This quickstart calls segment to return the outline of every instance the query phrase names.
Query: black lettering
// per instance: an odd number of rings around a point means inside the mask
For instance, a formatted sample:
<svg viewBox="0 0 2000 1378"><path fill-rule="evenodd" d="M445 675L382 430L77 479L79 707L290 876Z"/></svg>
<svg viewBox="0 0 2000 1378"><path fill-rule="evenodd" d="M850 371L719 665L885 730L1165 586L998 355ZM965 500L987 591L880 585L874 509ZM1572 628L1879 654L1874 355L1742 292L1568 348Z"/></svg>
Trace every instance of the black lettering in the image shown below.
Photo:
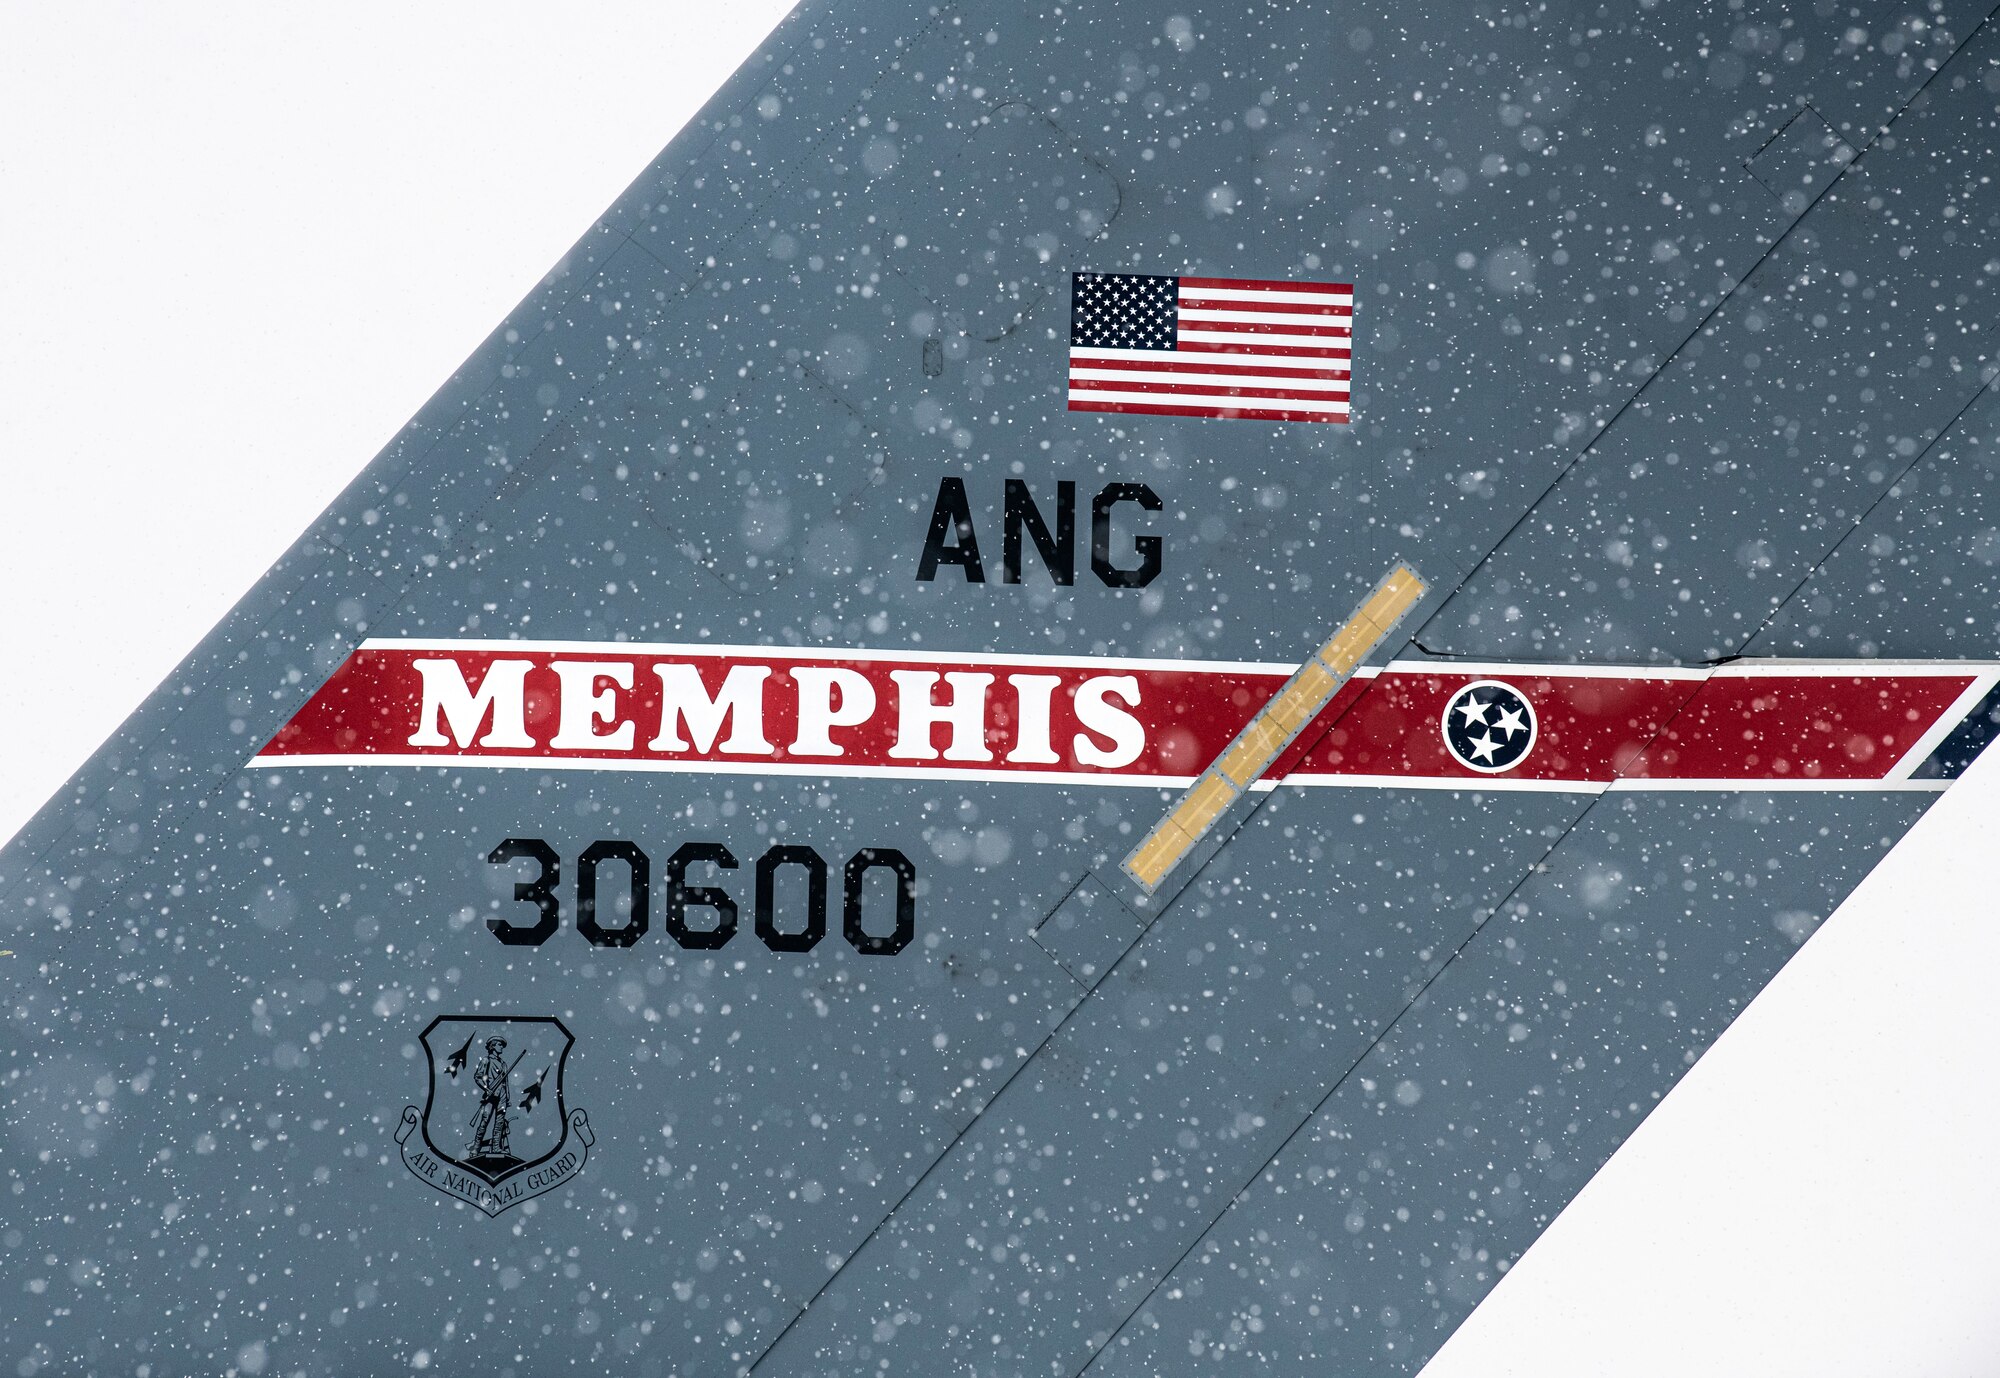
<svg viewBox="0 0 2000 1378"><path fill-rule="evenodd" d="M1092 570L1104 584L1111 587L1144 587L1156 578L1162 567L1162 538L1152 534L1135 536L1133 544L1140 561L1136 568L1126 569L1111 564L1111 509L1122 503L1137 503L1144 511L1155 512L1162 510L1162 501L1146 484L1112 483L1101 490L1092 501Z"/></svg>
<svg viewBox="0 0 2000 1378"><path fill-rule="evenodd" d="M848 942L860 953L866 955L894 955L906 947L915 934L915 893L916 871L913 863L899 850L891 848L863 848L848 861L844 870L844 899L843 932ZM871 935L863 929L865 873L878 868L891 870L895 877L895 922L893 931L886 936Z"/></svg>
<svg viewBox="0 0 2000 1378"><path fill-rule="evenodd" d="M555 890L560 878L560 860L553 848L543 840L532 838L508 838L494 848L487 858L490 864L506 864L523 857L537 861L541 869L537 877L527 882L516 882L513 888L514 899L534 902L539 912L537 923L518 927L497 916L487 918L487 927L505 945L539 946L557 931L560 919L560 905Z"/></svg>
<svg viewBox="0 0 2000 1378"><path fill-rule="evenodd" d="M685 873L690 865L706 863L725 869L735 869L739 863L726 846L714 843L692 842L681 846L668 861L665 924L668 932L681 947L698 950L720 949L732 938L737 928L738 911L734 900L720 887L685 885ZM712 928L696 929L689 926L685 913L689 906L707 907L716 911L716 921Z"/></svg>
<svg viewBox="0 0 2000 1378"><path fill-rule="evenodd" d="M1061 479L1057 485L1057 526L1053 538L1033 499L1026 481L1012 478L1005 480L1003 543L1004 566L1003 583L1016 584L1022 582L1023 533L1025 529L1057 586L1074 584L1075 482Z"/></svg>
<svg viewBox="0 0 2000 1378"><path fill-rule="evenodd" d="M755 927L758 935L771 950L779 952L809 952L825 935L827 918L826 911L827 869L825 861L809 846L779 845L771 848L759 859L756 869ZM803 930L788 933L779 931L774 920L775 880L778 867L795 864L806 868L808 881L807 919Z"/></svg>
<svg viewBox="0 0 2000 1378"><path fill-rule="evenodd" d="M620 840L597 840L583 851L578 858L578 930L594 945L609 947L630 947L646 934L649 924L650 866L646 854L632 842ZM629 867L630 912L625 926L615 929L604 929L597 921L597 868L604 860L623 860Z"/></svg>
<svg viewBox="0 0 2000 1378"><path fill-rule="evenodd" d="M967 583L984 583L985 577L963 479L947 476L941 482L920 562L917 577L919 581L934 581L941 564L957 565L964 569ZM955 532L957 544L945 545L947 537Z"/></svg>

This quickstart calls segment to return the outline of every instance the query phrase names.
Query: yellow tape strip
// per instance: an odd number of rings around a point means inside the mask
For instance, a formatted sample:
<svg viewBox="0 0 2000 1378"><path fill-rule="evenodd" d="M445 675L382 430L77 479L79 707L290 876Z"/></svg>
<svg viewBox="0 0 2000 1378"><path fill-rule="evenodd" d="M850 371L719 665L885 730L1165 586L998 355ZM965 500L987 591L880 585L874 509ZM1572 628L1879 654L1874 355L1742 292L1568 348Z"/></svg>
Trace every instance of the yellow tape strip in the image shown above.
<svg viewBox="0 0 2000 1378"><path fill-rule="evenodd" d="M1163 820L1125 862L1126 869L1149 892L1155 889L1184 853L1194 845L1194 839L1190 839L1169 821Z"/></svg>
<svg viewBox="0 0 2000 1378"><path fill-rule="evenodd" d="M1217 821L1328 703L1341 686L1424 595L1427 586L1412 568L1400 563L1387 574L1347 622L1323 645L1315 659L1304 664L1251 720L1124 861L1125 871L1150 894Z"/></svg>
<svg viewBox="0 0 2000 1378"><path fill-rule="evenodd" d="M1253 721L1220 758L1217 768L1228 781L1239 789L1246 789L1266 768L1285 744L1285 732L1265 716L1261 715Z"/></svg>

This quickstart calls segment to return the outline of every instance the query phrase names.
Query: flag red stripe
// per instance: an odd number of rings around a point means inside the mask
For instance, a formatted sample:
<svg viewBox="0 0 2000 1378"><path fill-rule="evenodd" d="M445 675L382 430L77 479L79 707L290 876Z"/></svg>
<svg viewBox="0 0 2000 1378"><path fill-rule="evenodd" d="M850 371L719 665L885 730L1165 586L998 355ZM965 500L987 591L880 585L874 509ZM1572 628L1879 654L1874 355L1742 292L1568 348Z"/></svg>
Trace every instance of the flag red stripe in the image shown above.
<svg viewBox="0 0 2000 1378"><path fill-rule="evenodd" d="M1073 351L1070 366L1111 370L1180 372L1200 374L1269 376L1288 378L1336 380L1348 378L1348 368L1317 368L1285 364L1234 364L1193 362L1183 361L1167 351L1160 351L1160 361L1119 358L1098 359L1079 355Z"/></svg>
<svg viewBox="0 0 2000 1378"><path fill-rule="evenodd" d="M1230 385L1226 383L1166 383L1155 381L1132 381L1089 379L1072 377L1068 384L1072 390L1137 391L1166 394L1226 395L1244 397L1261 397L1329 402L1346 400L1347 389L1330 389L1312 390Z"/></svg>
<svg viewBox="0 0 2000 1378"><path fill-rule="evenodd" d="M1335 339L1351 339L1351 326L1313 325L1309 324L1191 320L1183 319L1179 324L1180 330L1237 334L1277 334L1289 337L1294 336Z"/></svg>
<svg viewBox="0 0 2000 1378"><path fill-rule="evenodd" d="M1353 284L1294 281L1252 280L1184 276L1178 279L1182 293L1203 288L1231 290L1295 292L1352 295Z"/></svg>
<svg viewBox="0 0 2000 1378"><path fill-rule="evenodd" d="M1309 346L1248 343L1237 344L1208 341L1196 341L1183 346L1183 352L1190 350L1211 353L1333 360L1348 360L1350 356L1350 348L1345 344L1337 346Z"/></svg>
<svg viewBox="0 0 2000 1378"><path fill-rule="evenodd" d="M1071 399L1068 404L1069 411L1112 412L1229 419L1245 419L1347 423L1347 416L1318 412L1288 411L1272 408L1237 407L1223 408L1125 402L1113 403L1084 402Z"/></svg>
<svg viewBox="0 0 2000 1378"><path fill-rule="evenodd" d="M1191 309L1267 314L1306 315L1346 319L1352 316L1352 308L1345 305L1324 305L1308 303L1244 301L1240 300L1202 297L1184 293L1179 297L1179 306L1182 310Z"/></svg>

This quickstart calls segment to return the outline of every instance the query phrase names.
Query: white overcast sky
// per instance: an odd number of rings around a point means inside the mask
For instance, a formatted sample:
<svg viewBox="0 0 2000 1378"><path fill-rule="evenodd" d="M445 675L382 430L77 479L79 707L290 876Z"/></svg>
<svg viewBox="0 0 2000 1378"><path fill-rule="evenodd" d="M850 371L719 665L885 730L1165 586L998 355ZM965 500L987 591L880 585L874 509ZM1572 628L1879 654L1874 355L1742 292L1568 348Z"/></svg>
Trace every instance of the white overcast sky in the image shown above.
<svg viewBox="0 0 2000 1378"><path fill-rule="evenodd" d="M0 839L24 822L396 430L754 47L787 7L776 0L634 4L160 4L0 0L0 575L8 634L0 649ZM1996 1095L1995 823L2000 823L2000 758L1983 762L1924 819L1641 1128L1430 1365L1428 1378L1674 1378L1711 1373L1869 1378L2000 1373L2000 1095Z"/></svg>

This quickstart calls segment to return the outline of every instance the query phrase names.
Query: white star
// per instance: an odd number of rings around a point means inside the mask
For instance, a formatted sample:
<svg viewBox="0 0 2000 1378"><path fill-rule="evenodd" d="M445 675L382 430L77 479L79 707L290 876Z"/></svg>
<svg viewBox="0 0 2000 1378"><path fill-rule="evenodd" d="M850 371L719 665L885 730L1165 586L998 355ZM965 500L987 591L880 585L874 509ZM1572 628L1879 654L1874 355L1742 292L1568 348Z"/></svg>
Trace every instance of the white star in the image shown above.
<svg viewBox="0 0 2000 1378"><path fill-rule="evenodd" d="M1500 743L1488 736L1470 738L1470 755L1479 761L1489 763L1493 761Z"/></svg>
<svg viewBox="0 0 2000 1378"><path fill-rule="evenodd" d="M1523 733L1527 731L1527 725L1523 713L1514 707L1500 710L1495 726L1510 736L1516 733Z"/></svg>
<svg viewBox="0 0 2000 1378"><path fill-rule="evenodd" d="M1474 724L1485 725L1487 708L1491 705L1479 703L1469 695L1466 699L1453 710L1462 715L1464 727L1470 728Z"/></svg>

